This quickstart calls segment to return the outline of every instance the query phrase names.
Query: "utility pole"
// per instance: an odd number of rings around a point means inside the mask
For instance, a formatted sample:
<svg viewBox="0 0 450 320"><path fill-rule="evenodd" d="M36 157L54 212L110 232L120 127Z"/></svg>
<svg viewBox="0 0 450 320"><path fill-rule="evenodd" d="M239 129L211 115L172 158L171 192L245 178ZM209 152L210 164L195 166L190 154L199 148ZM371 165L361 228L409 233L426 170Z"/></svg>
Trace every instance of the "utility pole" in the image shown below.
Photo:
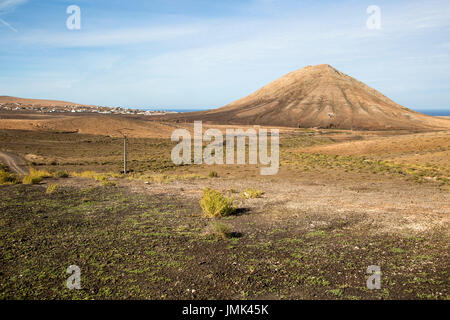
<svg viewBox="0 0 450 320"><path fill-rule="evenodd" d="M124 174L127 174L127 142L126 138L127 138L125 134L124 136L124 145L123 143L124 149Z"/></svg>
<svg viewBox="0 0 450 320"><path fill-rule="evenodd" d="M127 174L127 135L126 130L133 130L128 128L124 128L116 131L123 136L123 173L126 174Z"/></svg>

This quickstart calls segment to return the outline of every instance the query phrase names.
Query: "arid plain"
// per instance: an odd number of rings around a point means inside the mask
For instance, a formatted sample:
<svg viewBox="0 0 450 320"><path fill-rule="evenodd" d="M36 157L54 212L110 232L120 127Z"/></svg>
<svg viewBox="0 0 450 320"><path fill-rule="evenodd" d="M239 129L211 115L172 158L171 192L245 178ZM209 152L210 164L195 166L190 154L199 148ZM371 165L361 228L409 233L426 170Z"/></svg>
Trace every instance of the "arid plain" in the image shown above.
<svg viewBox="0 0 450 320"><path fill-rule="evenodd" d="M280 171L274 176L260 176L258 165L174 165L170 156L173 145L169 135L177 128L192 130L193 123L156 117L125 115L55 114L5 111L0 114L0 149L4 175L8 176L1 188L0 242L2 247L0 263L0 297L10 299L68 298L73 299L116 299L133 298L156 299L449 299L448 257L450 198L450 131L441 128L437 130L356 130L280 127ZM204 217L199 202L205 188L212 188L233 199L237 210L231 215L218 219ZM67 266L76 264L82 270L82 289L70 291L65 286ZM369 265L381 266L381 290L369 290L366 286ZM128 175L122 174L124 129L128 137ZM23 183L22 176L31 169L42 174L36 183ZM221 129L253 126L204 124L204 129L212 127Z"/></svg>

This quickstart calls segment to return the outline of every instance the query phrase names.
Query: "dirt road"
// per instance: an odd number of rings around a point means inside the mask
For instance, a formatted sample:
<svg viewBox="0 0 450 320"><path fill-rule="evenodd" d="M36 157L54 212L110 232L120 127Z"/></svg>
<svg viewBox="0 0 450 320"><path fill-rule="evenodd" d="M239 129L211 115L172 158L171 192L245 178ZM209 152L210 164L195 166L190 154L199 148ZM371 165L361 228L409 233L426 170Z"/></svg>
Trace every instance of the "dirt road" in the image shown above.
<svg viewBox="0 0 450 320"><path fill-rule="evenodd" d="M20 175L24 175L28 173L28 171L25 159L19 156L9 153L2 151L0 151L0 162L8 166L11 170Z"/></svg>

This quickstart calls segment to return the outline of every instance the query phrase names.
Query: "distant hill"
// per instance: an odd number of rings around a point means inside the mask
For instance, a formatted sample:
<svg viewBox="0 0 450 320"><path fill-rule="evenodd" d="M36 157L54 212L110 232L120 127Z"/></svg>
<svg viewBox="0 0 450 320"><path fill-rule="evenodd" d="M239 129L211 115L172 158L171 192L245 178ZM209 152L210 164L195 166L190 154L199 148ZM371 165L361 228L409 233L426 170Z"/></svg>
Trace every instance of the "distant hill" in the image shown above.
<svg viewBox="0 0 450 320"><path fill-rule="evenodd" d="M217 109L201 112L185 113L167 117L169 119L190 121L195 120L209 121L213 123L281 126L296 127L312 127L350 129L384 130L391 129L417 129L450 128L450 120L429 116L413 111L394 102L376 90L326 64L321 65L309 66L290 73L272 82L248 96Z"/></svg>
<svg viewBox="0 0 450 320"><path fill-rule="evenodd" d="M69 106L79 106L90 107L89 105L77 104L77 103L55 100L31 99L23 98L8 96L0 96L0 103L4 104L7 103L19 103L25 105L31 105L52 106L58 107Z"/></svg>

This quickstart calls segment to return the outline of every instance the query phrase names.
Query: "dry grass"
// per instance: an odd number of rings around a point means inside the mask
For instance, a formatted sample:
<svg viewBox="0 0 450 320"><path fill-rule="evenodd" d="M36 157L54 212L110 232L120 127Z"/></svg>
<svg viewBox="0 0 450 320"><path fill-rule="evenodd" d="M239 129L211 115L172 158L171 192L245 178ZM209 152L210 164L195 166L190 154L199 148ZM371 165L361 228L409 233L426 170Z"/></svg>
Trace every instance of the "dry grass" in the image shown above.
<svg viewBox="0 0 450 320"><path fill-rule="evenodd" d="M241 196L245 199L260 198L264 192L261 190L259 190L251 188L246 188L241 194Z"/></svg>
<svg viewBox="0 0 450 320"><path fill-rule="evenodd" d="M229 226L227 224L221 223L215 223L213 226L213 233L217 238L226 239L231 238L232 233Z"/></svg>
<svg viewBox="0 0 450 320"><path fill-rule="evenodd" d="M46 193L47 194L51 194L55 192L57 190L59 186L58 184L50 184L47 186Z"/></svg>
<svg viewBox="0 0 450 320"><path fill-rule="evenodd" d="M37 184L41 182L42 180L42 178L38 176L25 175L22 180L22 183L25 184Z"/></svg>
<svg viewBox="0 0 450 320"><path fill-rule="evenodd" d="M0 170L0 185L11 184L15 184L19 182L20 181L17 177L17 176L5 170Z"/></svg>
<svg viewBox="0 0 450 320"><path fill-rule="evenodd" d="M127 177L130 179L135 180L144 180L150 182L162 184L165 184L170 183L176 181L184 181L204 179L206 177L199 174L192 173L188 173L190 174L133 174Z"/></svg>
<svg viewBox="0 0 450 320"><path fill-rule="evenodd" d="M40 182L45 178L53 177L52 176L52 174L46 170L38 170L33 168L29 168L29 174L24 176L22 182L24 184L36 184Z"/></svg>
<svg viewBox="0 0 450 320"><path fill-rule="evenodd" d="M212 178L216 178L218 177L218 173L215 171L210 171L208 175L208 177Z"/></svg>

